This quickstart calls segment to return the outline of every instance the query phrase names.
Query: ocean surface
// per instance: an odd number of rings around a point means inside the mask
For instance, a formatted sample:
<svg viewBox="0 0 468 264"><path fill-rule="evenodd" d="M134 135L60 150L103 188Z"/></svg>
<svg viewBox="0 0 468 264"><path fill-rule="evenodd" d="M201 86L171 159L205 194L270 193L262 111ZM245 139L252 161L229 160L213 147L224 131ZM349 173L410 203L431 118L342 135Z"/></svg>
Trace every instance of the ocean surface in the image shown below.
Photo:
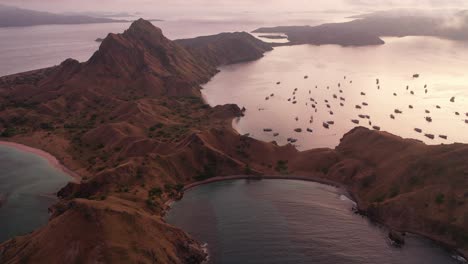
<svg viewBox="0 0 468 264"><path fill-rule="evenodd" d="M0 236L0 243L15 236L23 235L32 231L46 224L49 218L48 207L57 201L55 193L73 179L70 176L50 165L47 160L35 154L23 151L7 146L0 145Z"/></svg>
<svg viewBox="0 0 468 264"><path fill-rule="evenodd" d="M453 256L430 241L410 234L406 238L406 244L401 248L393 247L387 236L387 231L370 222L364 217L354 214L351 209L354 203L335 188L311 182L276 180L251 181L247 180L236 180L203 185L189 190L181 201L175 203L166 218L168 222L187 231L196 239L206 244L210 257L210 263L279 264L308 264L312 263L329 264L345 263L350 264L444 264L457 263Z"/></svg>
<svg viewBox="0 0 468 264"><path fill-rule="evenodd" d="M65 25L49 25L25 27L0 28L0 72L1 76L58 65L67 58L72 58L82 62L87 61L98 48L100 44L96 39L106 37L108 33L121 33L129 27L131 23L107 23L103 24ZM237 17L187 18L170 19L162 21L153 21L152 23L163 30L164 35L170 39L190 38L199 36L216 34L226 32L245 31L249 32L259 27L265 26L288 25L317 25L327 21L349 21L346 17L356 13L341 13L337 14L331 13L321 13L303 17L307 14L284 16L279 16L273 20L269 17L260 19L252 14L241 18ZM131 20L137 18L125 18Z"/></svg>
<svg viewBox="0 0 468 264"><path fill-rule="evenodd" d="M234 126L239 132L264 141L276 141L280 144L286 144L289 137L299 140L295 143L301 150L324 147L335 147L346 132L358 125L370 128L377 125L382 130L404 137L417 139L430 144L446 144L456 142L468 143L468 123L464 123L468 116L468 78L466 74L468 67L468 43L457 42L429 37L406 37L404 38L384 38L386 44L381 46L357 47L343 47L335 45L318 46L306 45L276 48L257 61L222 67L220 73L204 86L203 94L207 102L212 105L235 103L247 109L246 116L234 122ZM335 122L327 129L322 124L329 121ZM424 134L432 134L436 138L430 139ZM415 128L422 129L422 133L415 132ZM294 132L296 128L302 129L301 133ZM427 122L426 117L432 118L432 122ZM413 74L419 74L419 78L413 78ZM358 120L360 124L355 124L351 120ZM264 132L268 128L273 132ZM448 137L443 140L440 135ZM274 133L280 133L275 138Z"/></svg>

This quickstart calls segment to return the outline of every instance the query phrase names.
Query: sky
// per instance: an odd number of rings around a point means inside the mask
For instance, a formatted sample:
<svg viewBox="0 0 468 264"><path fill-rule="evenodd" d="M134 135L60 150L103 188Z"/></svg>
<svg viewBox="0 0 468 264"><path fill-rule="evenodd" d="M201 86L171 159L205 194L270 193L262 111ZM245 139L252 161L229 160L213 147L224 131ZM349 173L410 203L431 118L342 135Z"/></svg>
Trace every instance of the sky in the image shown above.
<svg viewBox="0 0 468 264"><path fill-rule="evenodd" d="M36 10L56 12L84 12L88 11L111 12L141 12L153 14L162 18L171 16L220 15L228 14L249 13L269 14L295 12L309 13L316 12L353 12L362 13L397 8L468 9L468 0L272 0L268 1L252 0L0 0L1 4L17 6Z"/></svg>

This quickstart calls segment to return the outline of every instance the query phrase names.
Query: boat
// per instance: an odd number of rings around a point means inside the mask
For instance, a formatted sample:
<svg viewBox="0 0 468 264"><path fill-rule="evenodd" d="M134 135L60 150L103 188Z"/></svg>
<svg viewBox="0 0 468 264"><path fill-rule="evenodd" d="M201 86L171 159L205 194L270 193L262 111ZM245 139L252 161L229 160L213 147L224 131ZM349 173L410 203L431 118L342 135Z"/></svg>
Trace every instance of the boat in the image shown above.
<svg viewBox="0 0 468 264"><path fill-rule="evenodd" d="M280 82L275 83L278 85L282 83Z"/></svg>
<svg viewBox="0 0 468 264"><path fill-rule="evenodd" d="M375 130L379 131L382 129L378 126L373 126L372 128Z"/></svg>
<svg viewBox="0 0 468 264"><path fill-rule="evenodd" d="M312 132L314 131L312 129L308 128L307 127L307 132L313 133Z"/></svg>
<svg viewBox="0 0 468 264"><path fill-rule="evenodd" d="M422 129L416 128L414 130L419 133L422 133Z"/></svg>
<svg viewBox="0 0 468 264"><path fill-rule="evenodd" d="M425 110L425 113L429 114L431 112L429 110Z"/></svg>
<svg viewBox="0 0 468 264"><path fill-rule="evenodd" d="M401 114L404 112L400 111L402 110L396 109L393 111L397 114Z"/></svg>
<svg viewBox="0 0 468 264"><path fill-rule="evenodd" d="M434 139L436 137L432 134L425 134L426 137L430 139Z"/></svg>
<svg viewBox="0 0 468 264"><path fill-rule="evenodd" d="M359 124L359 120L354 119L350 121L354 122L352 123Z"/></svg>
<svg viewBox="0 0 468 264"><path fill-rule="evenodd" d="M356 105L355 108L357 109L361 109L363 108L359 105Z"/></svg>
<svg viewBox="0 0 468 264"><path fill-rule="evenodd" d="M455 101L455 97L452 97L450 100L450 102L454 103Z"/></svg>
<svg viewBox="0 0 468 264"><path fill-rule="evenodd" d="M448 136L444 135L439 135L440 138L447 140Z"/></svg>
<svg viewBox="0 0 468 264"><path fill-rule="evenodd" d="M368 106L368 103L364 102L361 104L364 106Z"/></svg>
<svg viewBox="0 0 468 264"><path fill-rule="evenodd" d="M431 117L427 117L425 118L427 122L432 122L432 118Z"/></svg>
<svg viewBox="0 0 468 264"><path fill-rule="evenodd" d="M324 122L323 125L324 128L329 129L329 124Z"/></svg>
<svg viewBox="0 0 468 264"><path fill-rule="evenodd" d="M302 132L302 129L301 128L297 128L293 130L298 133Z"/></svg>
<svg viewBox="0 0 468 264"><path fill-rule="evenodd" d="M413 74L413 78L419 78L421 76L418 74Z"/></svg>
<svg viewBox="0 0 468 264"><path fill-rule="evenodd" d="M408 106L410 107L408 108L413 109L413 106L411 105Z"/></svg>
<svg viewBox="0 0 468 264"><path fill-rule="evenodd" d="M366 93L362 92L361 91L361 95L364 96L366 95Z"/></svg>
<svg viewBox="0 0 468 264"><path fill-rule="evenodd" d="M359 118L365 119L366 117L367 116L361 114L357 116L361 117Z"/></svg>
<svg viewBox="0 0 468 264"><path fill-rule="evenodd" d="M262 130L265 132L272 132L273 130L269 128L266 128Z"/></svg>
<svg viewBox="0 0 468 264"><path fill-rule="evenodd" d="M274 133L273 136L275 137L279 136L279 133Z"/></svg>
<svg viewBox="0 0 468 264"><path fill-rule="evenodd" d="M327 124L332 125L336 124L335 123L334 121L327 121Z"/></svg>
<svg viewBox="0 0 468 264"><path fill-rule="evenodd" d="M395 119L395 116L392 114L390 115L391 119Z"/></svg>

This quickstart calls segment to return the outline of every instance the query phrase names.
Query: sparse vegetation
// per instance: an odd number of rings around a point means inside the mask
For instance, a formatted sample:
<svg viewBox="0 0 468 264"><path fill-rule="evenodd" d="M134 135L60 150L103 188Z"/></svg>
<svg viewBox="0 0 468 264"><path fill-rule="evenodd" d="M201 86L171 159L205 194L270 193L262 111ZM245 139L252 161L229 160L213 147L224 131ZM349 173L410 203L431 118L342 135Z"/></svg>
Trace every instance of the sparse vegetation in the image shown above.
<svg viewBox="0 0 468 264"><path fill-rule="evenodd" d="M441 193L440 193L436 195L435 202L440 205L441 203L442 205L445 201L445 195Z"/></svg>
<svg viewBox="0 0 468 264"><path fill-rule="evenodd" d="M289 172L288 164L288 160L278 160L276 165L275 168L276 171L282 174L288 174Z"/></svg>
<svg viewBox="0 0 468 264"><path fill-rule="evenodd" d="M17 131L15 127L7 127L7 129L6 127L2 133L1 132L1 137L12 137L17 134Z"/></svg>
<svg viewBox="0 0 468 264"><path fill-rule="evenodd" d="M361 182L361 186L364 188L368 188L369 187L375 182L377 177L374 174L364 178Z"/></svg>
<svg viewBox="0 0 468 264"><path fill-rule="evenodd" d="M252 170L249 164L246 164L244 170L244 174L249 175L251 175L253 171Z"/></svg>
<svg viewBox="0 0 468 264"><path fill-rule="evenodd" d="M156 197L160 197L161 196L163 192L161 188L157 187L155 187L150 190L149 190L148 194L150 198Z"/></svg>
<svg viewBox="0 0 468 264"><path fill-rule="evenodd" d="M400 194L400 190L399 186L393 186L390 190L389 197L392 198L393 198L399 195Z"/></svg>
<svg viewBox="0 0 468 264"><path fill-rule="evenodd" d="M198 173L198 175L194 178L198 181L202 181L216 176L216 171L217 167L215 163L210 163L212 164L206 164L203 171Z"/></svg>

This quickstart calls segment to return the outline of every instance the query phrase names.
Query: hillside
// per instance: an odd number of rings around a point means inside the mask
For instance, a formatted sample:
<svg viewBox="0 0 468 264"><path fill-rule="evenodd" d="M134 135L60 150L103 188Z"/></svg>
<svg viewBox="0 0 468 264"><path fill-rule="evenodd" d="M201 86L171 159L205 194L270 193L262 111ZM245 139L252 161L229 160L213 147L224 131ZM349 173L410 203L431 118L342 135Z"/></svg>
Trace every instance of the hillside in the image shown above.
<svg viewBox="0 0 468 264"><path fill-rule="evenodd" d="M86 263L96 259L111 263L150 262L155 258L166 263L184 263L199 262L204 255L199 245L182 232L164 223L161 217L168 199L179 196L180 184L215 175L228 175L245 171L247 158L235 147L243 142L231 127L231 120L243 114L235 104L212 108L204 104L199 95L200 84L209 80L217 71L218 64L209 64L180 45L165 38L160 30L144 20L137 20L122 34L110 34L89 61L82 63L70 59L55 67L0 78L0 130L3 140L10 140L46 150L54 155L65 165L83 177L81 184L70 184L58 193L64 199L53 208L54 215L49 225L30 235L9 241L1 246L2 262L32 262L63 263L78 259ZM260 58L258 52L269 47L249 35L249 40L236 40L246 44L229 48L256 51L242 56L243 60ZM238 60L234 54L222 59L223 54L217 53L210 56L225 64ZM224 137L234 141L227 154ZM232 41L248 35L237 35ZM142 228L142 234L136 231Z"/></svg>
<svg viewBox="0 0 468 264"><path fill-rule="evenodd" d="M82 15L63 15L46 12L35 11L31 10L13 7L2 5L0 5L0 27L19 27L40 25L61 24L82 24L101 23L105 23L128 22L124 20L118 20L107 18L101 18Z"/></svg>
<svg viewBox="0 0 468 264"><path fill-rule="evenodd" d="M45 150L55 156L67 167L83 177L80 184L70 183L59 191L60 202L53 206L51 219L48 225L32 233L0 244L0 263L201 263L205 256L201 245L184 232L164 222L163 217L169 200L181 198L184 185L218 176L241 175L301 175L312 178L317 177L346 185L358 200L360 209L375 219L396 229L421 233L468 253L467 180L468 147L463 144L440 146L427 146L419 142L361 128L350 131L336 149L318 149L300 152L291 145L280 146L239 135L231 126L232 120L245 114L236 104L213 107L204 104L200 96L200 84L209 80L220 65L258 59L272 47L244 33L223 34L187 40L172 41L165 38L160 29L143 20L137 20L122 34L110 34L88 62L80 63L70 59L55 67L0 78L0 138Z"/></svg>

